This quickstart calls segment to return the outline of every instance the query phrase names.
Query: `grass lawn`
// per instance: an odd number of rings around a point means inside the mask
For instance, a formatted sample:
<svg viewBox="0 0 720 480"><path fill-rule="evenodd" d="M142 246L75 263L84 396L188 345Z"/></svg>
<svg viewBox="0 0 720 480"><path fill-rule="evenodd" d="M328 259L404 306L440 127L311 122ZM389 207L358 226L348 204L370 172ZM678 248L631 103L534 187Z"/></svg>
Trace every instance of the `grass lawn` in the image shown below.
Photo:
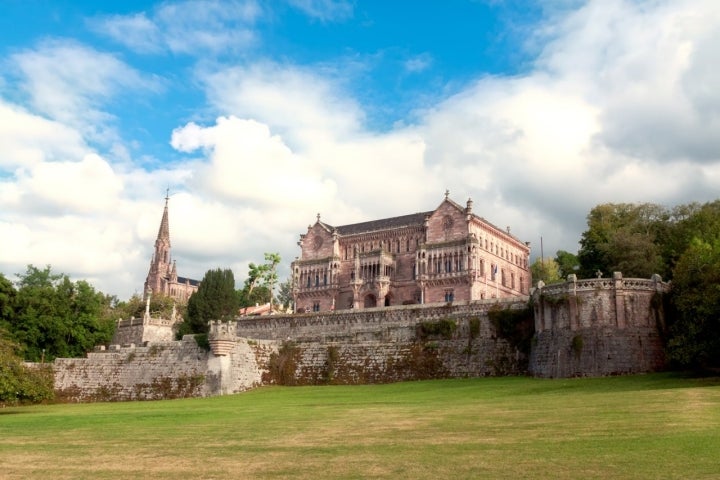
<svg viewBox="0 0 720 480"><path fill-rule="evenodd" d="M386 478L390 479L523 478L720 478L720 378L687 378L671 374L650 375L593 379L544 380L518 377L413 382L384 385L305 387L268 387L233 396L169 401L51 405L0 409L0 479L251 478Z"/></svg>

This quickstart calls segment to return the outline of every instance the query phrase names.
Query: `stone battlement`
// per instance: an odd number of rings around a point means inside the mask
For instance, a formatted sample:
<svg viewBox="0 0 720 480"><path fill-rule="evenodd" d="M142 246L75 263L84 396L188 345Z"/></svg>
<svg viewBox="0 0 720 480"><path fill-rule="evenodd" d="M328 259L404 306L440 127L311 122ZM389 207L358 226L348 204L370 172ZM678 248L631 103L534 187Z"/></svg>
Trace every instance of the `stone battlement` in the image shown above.
<svg viewBox="0 0 720 480"><path fill-rule="evenodd" d="M134 334L139 340L114 342L139 345L95 350L85 359L56 359L56 389L70 399L134 399L223 394L237 392L259 385L278 382L278 368L292 384L347 383L376 383L427 378L471 377L530 373L542 377L594 376L655 371L664 367L664 354L660 334L664 320L661 297L670 287L657 276L647 279L624 279L618 272L610 279L577 280L573 275L565 283L547 286L540 284L531 297L384 307L299 314L239 317L230 322L211 322L209 334L210 352L198 347L191 335L180 341L150 341L154 329L171 332L167 321L126 321L118 331ZM530 305L536 331L529 356L497 331L489 313L497 309L522 311Z"/></svg>
<svg viewBox="0 0 720 480"><path fill-rule="evenodd" d="M649 279L623 278L621 272L615 272L612 278L577 280L575 275L570 275L565 283L544 286L540 281L533 295L536 339L530 360L530 372L536 376L557 377L580 376L597 376L655 371L664 367L664 350L660 335L664 328L664 314L660 297L670 290L670 285L662 280L659 275L654 275Z"/></svg>
<svg viewBox="0 0 720 480"><path fill-rule="evenodd" d="M308 313L301 314L241 317L236 319L236 333L237 337L280 340L303 338L323 339L340 335L345 336L368 331L383 331L389 328L406 328L413 327L421 321L434 321L442 319L467 318L473 316L487 316L487 312L493 308L525 308L530 297L521 297L461 302L369 308L357 310L342 310L330 312Z"/></svg>

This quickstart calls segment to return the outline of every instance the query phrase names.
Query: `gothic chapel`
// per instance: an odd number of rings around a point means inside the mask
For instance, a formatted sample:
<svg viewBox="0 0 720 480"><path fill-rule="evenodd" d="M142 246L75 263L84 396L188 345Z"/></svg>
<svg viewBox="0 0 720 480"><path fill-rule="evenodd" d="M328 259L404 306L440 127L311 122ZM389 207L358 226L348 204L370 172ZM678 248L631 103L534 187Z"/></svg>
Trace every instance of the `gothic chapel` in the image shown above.
<svg viewBox="0 0 720 480"><path fill-rule="evenodd" d="M314 225L308 226L307 233L300 235L301 256L292 263L293 295L297 312L320 311L459 301L463 302L494 298L529 296L531 281L529 266L530 242L523 242L510 234L510 228L502 230L473 213L473 202L469 199L464 207L451 200L447 191L444 199L435 210L337 227L321 222L319 213Z"/></svg>
<svg viewBox="0 0 720 480"><path fill-rule="evenodd" d="M197 291L200 281L178 276L175 261L171 259L171 249L168 214L168 205L169 197L166 196L164 209L155 245L154 253L151 260L144 287L144 299L148 294L169 296L184 305L192 293Z"/></svg>

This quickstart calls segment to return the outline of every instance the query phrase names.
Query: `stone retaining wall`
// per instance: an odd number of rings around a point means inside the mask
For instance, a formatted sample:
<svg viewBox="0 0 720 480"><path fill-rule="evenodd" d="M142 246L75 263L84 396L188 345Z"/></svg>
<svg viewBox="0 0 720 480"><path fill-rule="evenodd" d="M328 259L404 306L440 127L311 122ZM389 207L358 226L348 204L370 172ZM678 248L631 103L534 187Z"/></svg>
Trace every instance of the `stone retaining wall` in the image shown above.
<svg viewBox="0 0 720 480"><path fill-rule="evenodd" d="M108 350L91 352L85 359L57 359L55 363L57 395L70 400L121 400L167 398L235 393L266 383L313 384L336 383L377 383L426 378L469 377L531 373L541 377L592 376L657 371L665 365L660 334L664 320L660 298L669 287L656 276L649 280L625 279L618 273L611 279L576 280L572 275L566 283L537 288L531 299L534 312L535 335L529 357L497 332L488 315L492 309L524 310L528 305L527 298L430 305L414 305L281 316L244 317L230 323L212 322L209 336L212 352L203 351L189 335L181 341L146 342L144 346L114 346ZM420 325L452 323L455 330L429 334ZM129 333L136 325L125 325Z"/></svg>
<svg viewBox="0 0 720 480"><path fill-rule="evenodd" d="M567 282L548 286L539 285L533 296L536 336L530 359L529 371L535 376L546 377L596 376L657 371L663 368L665 361L663 345L660 333L664 328L664 315L661 298L670 288L656 275L649 279L624 279L618 271L611 279L591 279L578 281L574 275L570 275Z"/></svg>
<svg viewBox="0 0 720 480"><path fill-rule="evenodd" d="M187 336L181 341L150 344L143 346L113 346L108 350L97 350L88 354L86 358L56 359L54 365L56 394L61 400L76 401L141 400L204 396L239 392L260 385L263 369L272 351L278 351L275 342L256 342L252 345L240 338L226 357L218 357L198 346L192 336Z"/></svg>

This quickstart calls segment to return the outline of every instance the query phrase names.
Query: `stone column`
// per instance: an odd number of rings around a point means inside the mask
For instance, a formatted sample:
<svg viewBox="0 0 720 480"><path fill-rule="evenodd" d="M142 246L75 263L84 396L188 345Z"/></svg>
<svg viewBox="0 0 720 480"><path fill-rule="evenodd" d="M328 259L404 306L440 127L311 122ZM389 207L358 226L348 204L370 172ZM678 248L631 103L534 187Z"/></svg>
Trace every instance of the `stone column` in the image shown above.
<svg viewBox="0 0 720 480"><path fill-rule="evenodd" d="M571 331L575 330L579 328L579 320L576 289L577 277L575 274L569 274L567 278L568 302L569 326Z"/></svg>
<svg viewBox="0 0 720 480"><path fill-rule="evenodd" d="M613 287L615 299L615 304L616 324L619 329L623 329L626 327L625 308L624 302L625 296L625 291L623 283L622 272L613 272Z"/></svg>

